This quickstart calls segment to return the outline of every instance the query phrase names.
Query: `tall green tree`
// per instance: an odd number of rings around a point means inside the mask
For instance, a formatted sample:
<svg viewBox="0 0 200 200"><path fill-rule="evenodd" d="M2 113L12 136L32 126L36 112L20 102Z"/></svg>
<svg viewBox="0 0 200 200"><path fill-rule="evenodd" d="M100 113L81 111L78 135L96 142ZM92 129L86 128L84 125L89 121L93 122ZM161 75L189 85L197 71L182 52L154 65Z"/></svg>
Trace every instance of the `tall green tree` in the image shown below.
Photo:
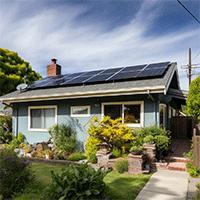
<svg viewBox="0 0 200 200"><path fill-rule="evenodd" d="M189 91L186 103L188 112L189 114L190 115L194 117L200 121L200 76L199 76L191 82L189 89Z"/></svg>
<svg viewBox="0 0 200 200"><path fill-rule="evenodd" d="M26 82L29 83L41 79L42 77L40 74L34 71L28 62L19 57L17 53L9 50L7 49L0 48L0 96L11 92L16 90L16 86L20 84L25 82L24 80L24 76L26 76Z"/></svg>

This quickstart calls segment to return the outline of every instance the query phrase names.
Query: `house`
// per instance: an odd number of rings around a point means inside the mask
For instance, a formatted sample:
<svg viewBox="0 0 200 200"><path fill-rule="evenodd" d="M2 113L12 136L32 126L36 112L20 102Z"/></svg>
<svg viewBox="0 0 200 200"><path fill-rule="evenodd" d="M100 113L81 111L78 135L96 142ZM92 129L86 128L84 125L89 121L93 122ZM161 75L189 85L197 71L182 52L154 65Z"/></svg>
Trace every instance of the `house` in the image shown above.
<svg viewBox="0 0 200 200"><path fill-rule="evenodd" d="M173 62L164 62L125 67L114 68L61 75L61 66L56 63L56 59L52 59L52 64L47 66L47 77L28 85L25 89L7 94L0 98L3 104L10 105L13 109L13 132L16 136L20 132L24 134L28 142L32 143L40 141L46 141L49 139L48 128L54 124L59 123L69 123L77 130L77 139L84 144L86 140L87 130L91 120L95 115L101 119L104 115L108 115L112 118L122 117L123 123L131 127L140 127L152 125L156 123L170 129L170 120L173 116L178 115L178 110L181 110L181 105L185 104L187 94L180 90L177 67L177 63Z"/></svg>

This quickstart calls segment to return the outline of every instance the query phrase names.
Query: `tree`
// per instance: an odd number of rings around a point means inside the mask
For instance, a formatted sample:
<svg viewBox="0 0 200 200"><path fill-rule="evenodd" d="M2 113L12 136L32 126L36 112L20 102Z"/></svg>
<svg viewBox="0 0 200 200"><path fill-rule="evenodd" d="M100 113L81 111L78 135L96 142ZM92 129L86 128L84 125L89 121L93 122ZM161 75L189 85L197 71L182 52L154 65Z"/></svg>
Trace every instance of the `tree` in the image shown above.
<svg viewBox="0 0 200 200"><path fill-rule="evenodd" d="M189 115L193 116L194 117L199 120L200 120L200 76L199 76L191 82L189 89L189 91L186 103Z"/></svg>
<svg viewBox="0 0 200 200"><path fill-rule="evenodd" d="M26 76L26 82L29 83L41 79L42 77L41 75L33 70L32 69L28 62L20 58L16 52L11 51L7 49L0 48L0 96L11 92L16 90L16 86L20 84L25 82L24 80L24 76Z"/></svg>

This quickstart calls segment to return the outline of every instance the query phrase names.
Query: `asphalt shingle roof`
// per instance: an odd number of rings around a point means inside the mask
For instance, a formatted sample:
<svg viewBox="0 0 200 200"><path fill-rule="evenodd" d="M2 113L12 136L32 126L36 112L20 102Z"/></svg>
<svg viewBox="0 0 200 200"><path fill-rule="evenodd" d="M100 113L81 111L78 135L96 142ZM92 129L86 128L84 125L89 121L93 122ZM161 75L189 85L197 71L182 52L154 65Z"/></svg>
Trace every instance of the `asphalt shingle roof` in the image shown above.
<svg viewBox="0 0 200 200"><path fill-rule="evenodd" d="M134 89L137 90L157 88L163 88L163 92L167 87L176 69L177 64L175 63L170 63L168 68L166 72L163 76L150 78L125 81L121 82L107 83L102 83L87 85L65 86L66 87L45 88L41 89L29 90L23 92L15 91L13 92L0 97L0 100L7 101L17 102L20 99L41 98L45 96L52 97L52 98L62 96L64 98L63 94L67 95L68 94L91 94L104 93L104 96L112 91L121 91L122 93L126 91L130 91ZM67 96L64 97L67 98Z"/></svg>

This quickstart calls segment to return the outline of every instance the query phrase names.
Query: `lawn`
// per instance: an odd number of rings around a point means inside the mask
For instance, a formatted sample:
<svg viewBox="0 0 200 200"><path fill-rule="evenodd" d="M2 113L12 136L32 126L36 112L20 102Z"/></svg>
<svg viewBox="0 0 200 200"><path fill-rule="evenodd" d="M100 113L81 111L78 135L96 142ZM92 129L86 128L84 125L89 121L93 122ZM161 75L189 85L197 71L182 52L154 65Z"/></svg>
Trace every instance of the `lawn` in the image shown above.
<svg viewBox="0 0 200 200"><path fill-rule="evenodd" d="M129 200L135 199L140 190L141 190L149 179L151 175L136 175L120 174L115 171L112 171L106 176L104 180L107 185L107 190L106 194L111 197L112 200L117 199L121 199L119 200L126 199L131 199ZM32 170L35 171L35 181L27 186L23 194L17 194L16 198L13 199L18 200L26 200L30 199L37 200L41 198L41 193L44 188L50 184L51 184L51 179L50 170L52 169L56 172L60 172L62 167L63 168L67 168L67 166L59 165L54 165L42 163L32 162Z"/></svg>

